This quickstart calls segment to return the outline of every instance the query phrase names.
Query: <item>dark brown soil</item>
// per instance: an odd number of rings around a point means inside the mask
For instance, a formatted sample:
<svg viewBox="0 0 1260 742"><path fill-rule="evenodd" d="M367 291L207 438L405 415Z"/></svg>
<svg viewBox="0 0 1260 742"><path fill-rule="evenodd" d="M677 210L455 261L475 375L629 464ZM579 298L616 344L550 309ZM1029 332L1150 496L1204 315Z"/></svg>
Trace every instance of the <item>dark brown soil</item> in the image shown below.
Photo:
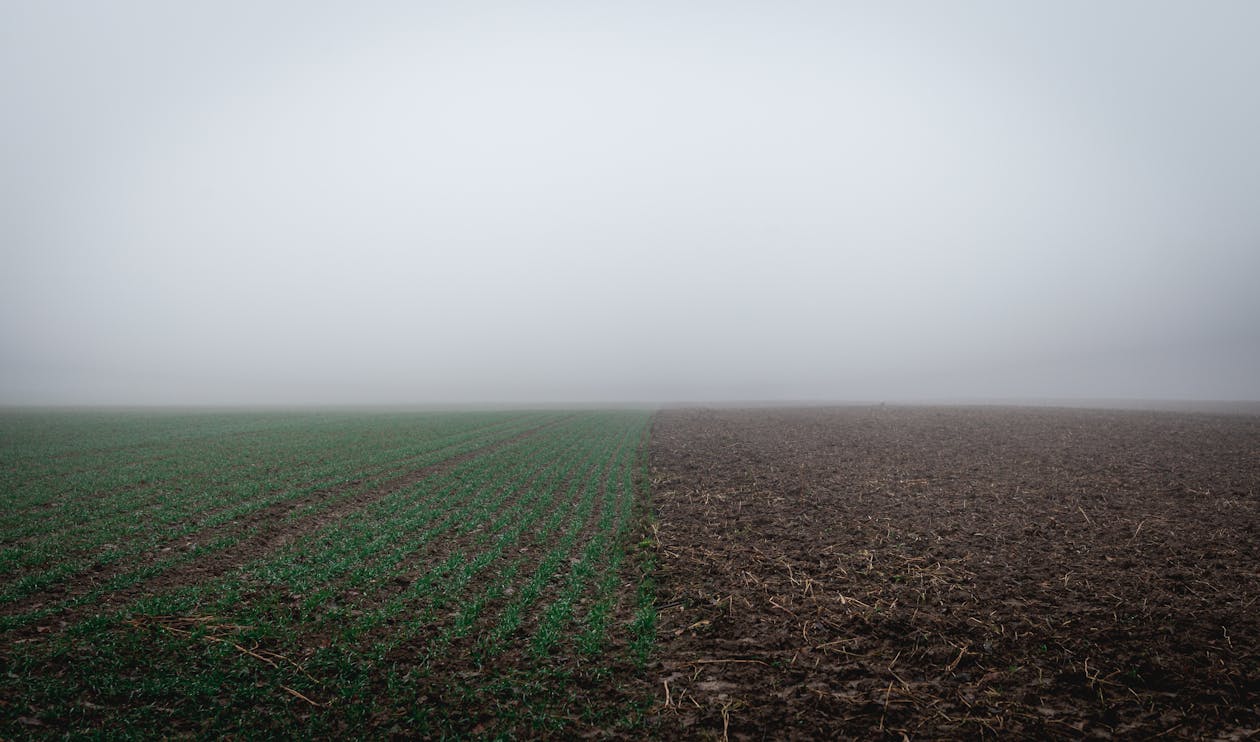
<svg viewBox="0 0 1260 742"><path fill-rule="evenodd" d="M657 656L658 729L662 737L813 738L1152 737L1243 739L1260 733L1260 416L1044 409L870 407L778 410L667 410L657 417L651 443L653 490L659 521L660 644Z"/></svg>

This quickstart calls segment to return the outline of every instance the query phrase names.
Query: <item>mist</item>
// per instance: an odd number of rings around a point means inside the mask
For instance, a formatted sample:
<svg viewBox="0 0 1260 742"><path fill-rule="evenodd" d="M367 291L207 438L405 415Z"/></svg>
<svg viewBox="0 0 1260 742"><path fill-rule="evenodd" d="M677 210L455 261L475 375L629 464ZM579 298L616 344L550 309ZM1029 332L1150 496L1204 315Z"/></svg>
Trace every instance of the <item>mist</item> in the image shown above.
<svg viewBox="0 0 1260 742"><path fill-rule="evenodd" d="M341 3L9 2L0 18L0 404L365 404L1073 398L1260 400L1260 86L1260 4L1221 2L912 3Z"/></svg>

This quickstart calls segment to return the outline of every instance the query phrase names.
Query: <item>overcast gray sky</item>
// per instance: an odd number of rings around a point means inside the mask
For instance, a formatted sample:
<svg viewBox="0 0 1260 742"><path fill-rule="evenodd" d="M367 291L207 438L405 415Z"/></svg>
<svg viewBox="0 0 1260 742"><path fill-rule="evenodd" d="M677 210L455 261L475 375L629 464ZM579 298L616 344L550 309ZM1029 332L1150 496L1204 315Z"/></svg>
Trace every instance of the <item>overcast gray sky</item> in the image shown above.
<svg viewBox="0 0 1260 742"><path fill-rule="evenodd" d="M1207 2L601 3L14 2L0 7L0 403L334 403L764 399L886 400L1031 397L1260 398L1260 2Z"/></svg>

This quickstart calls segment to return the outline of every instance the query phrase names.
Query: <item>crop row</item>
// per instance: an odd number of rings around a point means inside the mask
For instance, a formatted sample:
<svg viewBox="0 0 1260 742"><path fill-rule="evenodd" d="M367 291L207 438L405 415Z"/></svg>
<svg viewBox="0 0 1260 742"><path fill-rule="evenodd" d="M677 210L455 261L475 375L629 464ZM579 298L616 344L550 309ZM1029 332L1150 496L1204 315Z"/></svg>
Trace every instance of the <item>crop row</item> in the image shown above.
<svg viewBox="0 0 1260 742"><path fill-rule="evenodd" d="M23 596L40 597L43 587L13 579L0 592L16 608L0 619L10 641L0 692L27 699L43 723L69 732L89 732L120 723L137 732L331 734L385 723L415 734L465 733L472 713L491 713L488 729L539 733L573 723L567 687L579 673L584 684L607 682L609 668L643 663L653 638L655 614L634 531L644 505L641 491L649 412L558 413L416 416L412 419L342 421L336 427L382 445L336 447L320 420L304 426L280 417L295 443L270 448L322 463L321 475L287 472L279 455L267 463L282 477L242 502L253 509L291 500L301 506L154 560L140 557L185 527L197 534L241 506L207 501L181 488L160 516L142 521L123 538L130 565L88 590L23 608ZM22 566L22 577L53 573L57 579L100 565L100 549L86 549L82 557ZM241 553L216 572L198 572L197 559L235 547ZM246 463L229 471L243 490L252 484L248 453L228 451L228 460ZM108 507L87 544L120 538ZM50 436L64 465L86 469L60 437ZM235 440L257 442L259 430L245 431L219 421ZM0 734L15 731L11 709L0 708ZM277 536L264 542L247 540L261 527ZM144 440L144 455L158 455L158 447ZM373 492L366 500L352 500L349 492ZM175 453L168 471L182 471Z"/></svg>
<svg viewBox="0 0 1260 742"><path fill-rule="evenodd" d="M140 559L129 569L120 569L117 579L123 582L227 548L266 526L266 521L218 534L207 543L198 543L196 537L284 503L313 500L287 517L308 516L384 483L402 472L428 466L483 448L555 419L516 419L488 426L462 426L439 437L426 437L405 446L366 451L339 436L324 441L320 449L306 449L301 459L323 456L333 460L316 468L298 466L262 477L240 472L225 496L216 488L191 487L149 505L129 503L129 496L95 498L61 509L66 522L63 528L48 527L49 516L18 530L22 537L8 538L0 554L0 573L10 578L0 585L0 607L49 588L78 574L97 575L102 568ZM192 539L192 548L162 551L162 544L180 544ZM259 461L275 460L270 450L253 451ZM38 539L26 534L43 529Z"/></svg>

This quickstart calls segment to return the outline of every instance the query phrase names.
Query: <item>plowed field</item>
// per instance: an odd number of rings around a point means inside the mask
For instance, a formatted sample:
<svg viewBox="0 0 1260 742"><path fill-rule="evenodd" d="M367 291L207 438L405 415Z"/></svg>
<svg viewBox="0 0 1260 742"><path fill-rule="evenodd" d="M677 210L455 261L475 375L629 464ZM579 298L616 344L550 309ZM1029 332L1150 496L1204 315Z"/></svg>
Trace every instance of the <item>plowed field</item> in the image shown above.
<svg viewBox="0 0 1260 742"><path fill-rule="evenodd" d="M658 729L663 736L761 738L1057 738L1106 737L1246 738L1260 733L1260 418L1244 416L1024 409L665 410L654 422L651 456L659 545Z"/></svg>

